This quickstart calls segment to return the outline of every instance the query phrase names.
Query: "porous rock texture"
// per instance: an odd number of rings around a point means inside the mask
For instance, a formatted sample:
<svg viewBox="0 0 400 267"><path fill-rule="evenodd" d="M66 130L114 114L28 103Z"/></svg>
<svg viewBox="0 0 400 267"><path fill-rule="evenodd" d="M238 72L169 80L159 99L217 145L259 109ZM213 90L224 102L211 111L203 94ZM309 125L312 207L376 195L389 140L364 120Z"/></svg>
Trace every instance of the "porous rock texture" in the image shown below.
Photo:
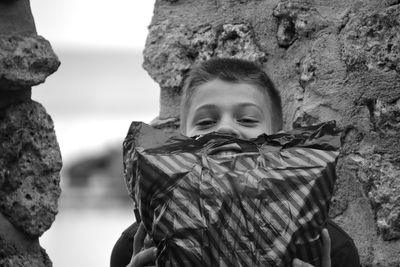
<svg viewBox="0 0 400 267"><path fill-rule="evenodd" d="M158 127L167 121L166 127L177 127L178 121L180 92L183 80L191 65L215 56L248 58L260 64L270 75L282 97L285 130L298 126L304 126L334 119L343 130L343 149L337 165L337 183L329 215L353 238L358 248L363 266L400 266L400 75L399 70L400 44L400 1L386 0L349 1L345 0L320 1L308 0L249 0L243 1L221 0L179 0L175 1L157 0L144 52L144 67L161 88L161 106L159 118L154 123Z"/></svg>
<svg viewBox="0 0 400 267"><path fill-rule="evenodd" d="M23 234L19 231L0 213L0 225L2 232L0 239L0 266L10 267L20 266L18 267L27 266L43 267L52 266L52 264L44 249L40 247L39 243L37 238L35 239L30 238Z"/></svg>
<svg viewBox="0 0 400 267"><path fill-rule="evenodd" d="M54 130L53 122L42 105L31 100L31 86L44 82L46 77L55 72L60 64L48 41L37 35L28 0L0 0L0 266L53 266L51 261L39 243L39 238L52 224L58 211L57 202L61 192L59 184L60 182L61 156Z"/></svg>
<svg viewBox="0 0 400 267"><path fill-rule="evenodd" d="M45 78L57 70L60 63L57 57L52 50L49 42L42 37L38 36L3 35L0 35L0 88L4 90L15 90L24 89L44 82Z"/></svg>
<svg viewBox="0 0 400 267"><path fill-rule="evenodd" d="M43 107L34 101L15 105L7 109L0 122L0 145L2 152L0 156L0 211L14 226L33 238L38 238L50 227L57 213L57 201L60 194L59 181L59 172L61 168L61 158L52 120Z"/></svg>

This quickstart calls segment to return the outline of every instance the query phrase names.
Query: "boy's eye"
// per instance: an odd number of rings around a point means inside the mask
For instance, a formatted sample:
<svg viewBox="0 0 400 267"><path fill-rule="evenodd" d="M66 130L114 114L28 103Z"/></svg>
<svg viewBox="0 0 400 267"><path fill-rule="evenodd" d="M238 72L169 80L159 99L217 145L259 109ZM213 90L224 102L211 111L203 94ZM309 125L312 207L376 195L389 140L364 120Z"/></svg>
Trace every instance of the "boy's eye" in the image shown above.
<svg viewBox="0 0 400 267"><path fill-rule="evenodd" d="M246 126L251 126L257 124L259 121L257 119L253 118L249 118L245 117L247 118L241 118L237 121L240 123L245 125Z"/></svg>
<svg viewBox="0 0 400 267"><path fill-rule="evenodd" d="M196 122L196 126L205 127L213 125L215 122L214 120L210 119L202 119L204 120L199 120L201 121Z"/></svg>

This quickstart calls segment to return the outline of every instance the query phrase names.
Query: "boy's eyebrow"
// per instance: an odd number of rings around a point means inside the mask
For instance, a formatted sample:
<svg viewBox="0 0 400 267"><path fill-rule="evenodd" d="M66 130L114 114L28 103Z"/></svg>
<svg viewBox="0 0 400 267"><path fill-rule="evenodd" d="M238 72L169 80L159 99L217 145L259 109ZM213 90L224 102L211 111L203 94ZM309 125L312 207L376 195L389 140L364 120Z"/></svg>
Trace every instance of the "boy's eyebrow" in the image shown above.
<svg viewBox="0 0 400 267"><path fill-rule="evenodd" d="M259 109L260 109L262 108L258 105L254 103L250 102L244 102L246 103L241 103L237 105L240 107L244 107L251 106L255 107Z"/></svg>
<svg viewBox="0 0 400 267"><path fill-rule="evenodd" d="M218 106L214 104L204 104L206 105L202 105L198 107L194 110L194 112L198 112L204 110L217 110L218 108Z"/></svg>
<svg viewBox="0 0 400 267"><path fill-rule="evenodd" d="M206 104L198 107L193 111L197 112L200 111L204 109L209 110L217 110L219 108L218 105L214 104ZM241 108L244 107L251 106L256 107L256 108L261 110L261 107L258 105L254 103L250 102L243 102L245 103L240 103L236 105Z"/></svg>
<svg viewBox="0 0 400 267"><path fill-rule="evenodd" d="M238 105L242 108L249 106L255 107L257 109L262 113L264 113L263 108L263 107L267 107L266 108L268 112L269 113L273 112L271 110L271 106L266 103L265 106L260 106L254 103L250 102L245 102L247 103L241 103Z"/></svg>
<svg viewBox="0 0 400 267"><path fill-rule="evenodd" d="M248 107L252 107L256 109L261 113L263 113L263 111L262 107L261 107L258 105L254 103L250 102L245 102L247 103L241 103L237 105L240 109L243 109Z"/></svg>

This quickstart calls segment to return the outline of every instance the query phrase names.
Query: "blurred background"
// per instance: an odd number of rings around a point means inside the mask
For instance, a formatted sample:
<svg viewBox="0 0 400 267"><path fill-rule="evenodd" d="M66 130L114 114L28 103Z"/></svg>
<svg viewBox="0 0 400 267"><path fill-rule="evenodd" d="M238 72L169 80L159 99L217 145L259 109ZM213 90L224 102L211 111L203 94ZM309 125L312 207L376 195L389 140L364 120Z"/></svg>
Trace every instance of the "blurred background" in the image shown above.
<svg viewBox="0 0 400 267"><path fill-rule="evenodd" d="M41 246L45 248L55 267L72 266L108 266L112 247L124 229L134 221L131 201L128 197L122 174L122 142L133 120L149 122L158 115L159 105L159 87L141 67L143 59L142 54L155 0L138 1L126 0L107 1L103 0L31 0L31 6L38 34L49 40L61 62L61 67L42 84L33 88L32 98L42 104L53 119L64 165L61 174L61 183L62 193L59 203L59 212L53 225L40 239Z"/></svg>

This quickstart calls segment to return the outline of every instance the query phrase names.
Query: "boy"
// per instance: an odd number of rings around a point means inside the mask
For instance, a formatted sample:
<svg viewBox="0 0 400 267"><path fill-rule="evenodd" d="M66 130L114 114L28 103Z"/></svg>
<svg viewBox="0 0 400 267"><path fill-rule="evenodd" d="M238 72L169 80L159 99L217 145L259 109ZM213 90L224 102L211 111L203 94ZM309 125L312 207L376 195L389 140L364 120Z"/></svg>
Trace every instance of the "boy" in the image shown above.
<svg viewBox="0 0 400 267"><path fill-rule="evenodd" d="M181 106L181 132L189 137L214 132L229 134L242 139L253 139L263 133L272 134L282 130L282 119L281 100L279 94L265 72L255 64L246 60L216 58L203 63L191 70L184 84ZM122 266L136 267L154 263L156 253L155 248L149 248L142 250L143 244L146 234L143 227L135 225L127 229L115 245L111 258L111 267ZM338 266L360 266L358 253L351 238L332 221L328 221L327 229L322 232L323 250L323 267ZM217 152L222 156L238 153L235 147L227 147ZM291 265L298 267L311 265L295 259Z"/></svg>

